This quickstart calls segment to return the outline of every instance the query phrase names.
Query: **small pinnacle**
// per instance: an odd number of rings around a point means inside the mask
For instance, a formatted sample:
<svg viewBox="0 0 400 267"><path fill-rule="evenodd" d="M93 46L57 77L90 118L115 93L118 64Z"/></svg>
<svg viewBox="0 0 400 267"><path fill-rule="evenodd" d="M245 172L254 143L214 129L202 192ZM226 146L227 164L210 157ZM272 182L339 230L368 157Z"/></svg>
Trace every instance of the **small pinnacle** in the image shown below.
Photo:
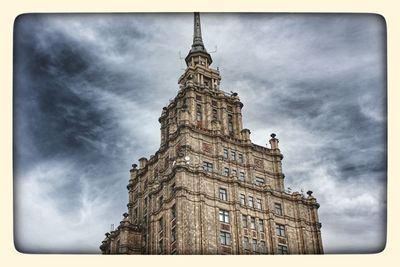
<svg viewBox="0 0 400 267"><path fill-rule="evenodd" d="M275 132L274 134L273 132L270 136L273 138L277 137L276 136Z"/></svg>

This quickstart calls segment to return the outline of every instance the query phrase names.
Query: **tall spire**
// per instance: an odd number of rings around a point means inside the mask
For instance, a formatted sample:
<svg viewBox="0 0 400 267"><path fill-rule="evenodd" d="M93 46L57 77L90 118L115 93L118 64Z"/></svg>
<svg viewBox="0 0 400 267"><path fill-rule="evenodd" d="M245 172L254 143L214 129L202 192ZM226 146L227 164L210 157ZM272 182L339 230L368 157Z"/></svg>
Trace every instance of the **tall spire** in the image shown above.
<svg viewBox="0 0 400 267"><path fill-rule="evenodd" d="M185 59L186 63L189 64L189 62L192 56L202 56L207 58L208 60L208 64L212 64L212 60L210 55L205 48L202 38L201 28L200 17L200 13L198 12L194 12L194 26L193 39L193 43L188 55Z"/></svg>
<svg viewBox="0 0 400 267"><path fill-rule="evenodd" d="M199 12L195 12L194 15L194 30L193 39L192 50L198 51L201 50L206 51L202 39L201 29L200 16Z"/></svg>

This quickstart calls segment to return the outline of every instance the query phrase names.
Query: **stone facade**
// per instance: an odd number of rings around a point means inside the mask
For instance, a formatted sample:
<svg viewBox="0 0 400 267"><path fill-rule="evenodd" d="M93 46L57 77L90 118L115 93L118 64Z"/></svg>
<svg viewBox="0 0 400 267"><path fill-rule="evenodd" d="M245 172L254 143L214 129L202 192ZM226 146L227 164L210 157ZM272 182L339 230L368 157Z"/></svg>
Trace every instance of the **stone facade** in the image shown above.
<svg viewBox="0 0 400 267"><path fill-rule="evenodd" d="M237 94L224 92L219 88L221 79L219 71L211 68L212 58L204 47L201 35L199 14L195 13L194 36L192 48L185 60L188 67L178 81L180 90L175 98L162 111L159 121L161 125L161 144L159 150L148 159L144 158L139 159L139 167L135 163L130 171L128 211L116 230L107 234L100 248L103 254L317 254L323 253L319 221L317 212L319 205L309 190L306 196L297 192L289 193L284 190L284 178L281 165L282 155L279 148L279 140L272 133L268 148L254 144L250 141L250 130L243 128L241 110L243 106Z"/></svg>

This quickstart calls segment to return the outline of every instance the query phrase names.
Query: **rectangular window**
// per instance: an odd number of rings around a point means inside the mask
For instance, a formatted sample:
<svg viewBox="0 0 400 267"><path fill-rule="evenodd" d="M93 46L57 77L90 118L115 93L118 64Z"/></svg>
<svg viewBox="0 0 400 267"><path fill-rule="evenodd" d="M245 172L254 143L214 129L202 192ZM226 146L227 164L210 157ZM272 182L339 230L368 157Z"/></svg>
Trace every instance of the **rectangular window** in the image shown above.
<svg viewBox="0 0 400 267"><path fill-rule="evenodd" d="M260 252L263 254L267 254L266 245L265 241L260 241Z"/></svg>
<svg viewBox="0 0 400 267"><path fill-rule="evenodd" d="M225 176L229 176L229 168L225 167L224 166L224 171L223 175Z"/></svg>
<svg viewBox="0 0 400 267"><path fill-rule="evenodd" d="M221 210L220 208L219 213L219 218L220 222L229 223L229 212L225 210Z"/></svg>
<svg viewBox="0 0 400 267"><path fill-rule="evenodd" d="M239 163L244 163L244 161L243 154L238 154L238 159Z"/></svg>
<svg viewBox="0 0 400 267"><path fill-rule="evenodd" d="M224 201L227 201L227 190L223 188L220 188L219 191L219 198Z"/></svg>
<svg viewBox="0 0 400 267"><path fill-rule="evenodd" d="M233 119L232 115L228 115L228 129L229 133L233 133Z"/></svg>
<svg viewBox="0 0 400 267"><path fill-rule="evenodd" d="M213 105L211 106L217 107L217 101L213 100L212 100L211 104Z"/></svg>
<svg viewBox="0 0 400 267"><path fill-rule="evenodd" d="M200 95L196 95L196 100L201 101L202 99L202 98Z"/></svg>
<svg viewBox="0 0 400 267"><path fill-rule="evenodd" d="M176 217L176 205L174 204L171 209L171 220L175 219Z"/></svg>
<svg viewBox="0 0 400 267"><path fill-rule="evenodd" d="M256 202L256 208L261 210L262 208L262 204L261 199L258 199L257 197Z"/></svg>
<svg viewBox="0 0 400 267"><path fill-rule="evenodd" d="M207 172L213 172L213 164L208 162L203 162L203 170Z"/></svg>
<svg viewBox="0 0 400 267"><path fill-rule="evenodd" d="M260 232L264 232L264 221L261 219L259 219L259 230Z"/></svg>
<svg viewBox="0 0 400 267"><path fill-rule="evenodd" d="M283 211L282 206L280 203L274 203L274 208L276 215L283 215Z"/></svg>
<svg viewBox="0 0 400 267"><path fill-rule="evenodd" d="M257 250L257 241L258 240L254 239L252 241L252 249L255 253Z"/></svg>
<svg viewBox="0 0 400 267"><path fill-rule="evenodd" d="M282 245L278 245L278 254L288 254L288 250L287 246Z"/></svg>
<svg viewBox="0 0 400 267"><path fill-rule="evenodd" d="M249 249L249 238L248 237L244 237L243 240L243 248L247 250Z"/></svg>
<svg viewBox="0 0 400 267"><path fill-rule="evenodd" d="M136 221L138 217L138 208L135 208L134 211L134 217Z"/></svg>
<svg viewBox="0 0 400 267"><path fill-rule="evenodd" d="M237 161L236 160L236 152L235 151L231 151L231 160Z"/></svg>
<svg viewBox="0 0 400 267"><path fill-rule="evenodd" d="M256 185L261 186L265 184L265 182L264 178L260 177L256 177L255 182Z"/></svg>
<svg viewBox="0 0 400 267"><path fill-rule="evenodd" d="M241 181L245 181L245 176L244 172L240 172L239 179Z"/></svg>
<svg viewBox="0 0 400 267"><path fill-rule="evenodd" d="M171 194L172 196L175 195L176 189L176 185L174 182L171 186Z"/></svg>
<svg viewBox="0 0 400 267"><path fill-rule="evenodd" d="M285 237L285 226L280 224L276 224L276 235L279 236Z"/></svg>
<svg viewBox="0 0 400 267"><path fill-rule="evenodd" d="M243 205L244 206L246 202L245 199L245 195L244 194L240 194L240 205Z"/></svg>
<svg viewBox="0 0 400 267"><path fill-rule="evenodd" d="M160 254L164 253L164 246L163 239L160 239L159 244L159 252Z"/></svg>
<svg viewBox="0 0 400 267"><path fill-rule="evenodd" d="M255 225L255 217L251 217L250 220L250 227L251 229L255 229L256 228Z"/></svg>
<svg viewBox="0 0 400 267"><path fill-rule="evenodd" d="M213 109L212 112L212 116L213 120L218 120L218 113L217 109Z"/></svg>
<svg viewBox="0 0 400 267"><path fill-rule="evenodd" d="M253 197L249 196L248 199L248 206L253 207L254 207L254 204Z"/></svg>
<svg viewBox="0 0 400 267"><path fill-rule="evenodd" d="M146 196L144 199L144 209L143 207L144 211L144 214L147 214L148 203L148 199Z"/></svg>
<svg viewBox="0 0 400 267"><path fill-rule="evenodd" d="M171 243L175 241L176 241L176 228L175 227L171 229Z"/></svg>
<svg viewBox="0 0 400 267"><path fill-rule="evenodd" d="M159 232L163 231L164 227L163 217L162 217L158 220L159 228Z"/></svg>
<svg viewBox="0 0 400 267"><path fill-rule="evenodd" d="M248 225L247 215L242 215L242 225L245 229L246 227L247 229Z"/></svg>
<svg viewBox="0 0 400 267"><path fill-rule="evenodd" d="M159 201L159 208L162 208L163 206L163 196L160 196Z"/></svg>
<svg viewBox="0 0 400 267"><path fill-rule="evenodd" d="M223 150L224 154L224 158L227 159L228 159L228 149L224 148Z"/></svg>
<svg viewBox="0 0 400 267"><path fill-rule="evenodd" d="M143 218L143 224L145 228L147 225L147 215L144 215Z"/></svg>
<svg viewBox="0 0 400 267"><path fill-rule="evenodd" d="M231 244L231 237L230 233L224 232L221 231L220 234L220 241L222 245L226 245L230 246Z"/></svg>
<svg viewBox="0 0 400 267"><path fill-rule="evenodd" d="M198 104L196 106L196 120L198 121L202 121L202 115L201 106L202 105Z"/></svg>

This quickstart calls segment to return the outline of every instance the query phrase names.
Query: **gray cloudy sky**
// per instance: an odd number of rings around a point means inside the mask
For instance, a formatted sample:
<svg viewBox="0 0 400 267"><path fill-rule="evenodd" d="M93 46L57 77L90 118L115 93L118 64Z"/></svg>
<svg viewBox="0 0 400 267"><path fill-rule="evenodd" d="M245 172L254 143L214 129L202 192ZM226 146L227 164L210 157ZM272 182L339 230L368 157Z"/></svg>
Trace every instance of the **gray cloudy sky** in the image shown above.
<svg viewBox="0 0 400 267"><path fill-rule="evenodd" d="M99 253L99 246L111 224L118 225L126 209L129 168L139 157L153 155L159 146L159 118L162 108L178 91L177 79L183 71L184 63L179 58L179 50L185 57L192 43L193 14L54 15L22 15L15 21L14 66L14 144L15 242L18 249L25 252ZM208 50L213 52L214 68L220 67L223 91L237 91L244 105L243 112L244 127L251 129L252 142L265 146L272 132L277 133L284 158L283 164L286 186L295 190L312 190L322 206L319 210L324 248L327 253L380 251L385 244L386 226L386 24L378 15L288 14L201 14L203 39Z"/></svg>

